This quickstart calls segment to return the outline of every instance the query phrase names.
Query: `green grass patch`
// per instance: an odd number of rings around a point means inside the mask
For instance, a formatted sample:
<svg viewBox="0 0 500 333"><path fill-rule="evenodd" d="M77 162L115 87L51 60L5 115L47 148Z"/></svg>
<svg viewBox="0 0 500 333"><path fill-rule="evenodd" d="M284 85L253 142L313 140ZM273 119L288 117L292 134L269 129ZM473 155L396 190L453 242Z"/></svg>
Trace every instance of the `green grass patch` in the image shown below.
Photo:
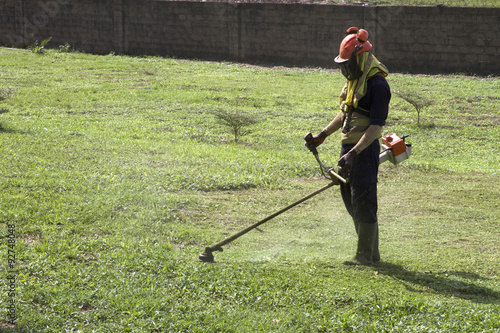
<svg viewBox="0 0 500 333"><path fill-rule="evenodd" d="M200 264L196 259L205 246L213 244L324 186L315 160L303 145L303 134L322 130L337 112L337 96L345 81L338 71L320 69L266 68L230 63L217 63L146 57L99 56L48 50L42 55L23 50L0 48L1 79L0 122L0 184L1 286L7 286L8 250L8 225L15 225L16 279L15 297L10 297L8 288L0 289L0 331L15 332L124 332L496 332L500 330L499 223L500 80L495 77L389 75L392 91L416 90L434 102L421 111L419 124L415 108L394 94L385 133L409 134L414 156L398 166L381 166L379 192L380 243L382 263L372 267L344 266L343 261L352 257L355 247L355 231L336 187L317 196L224 247L225 251L215 253L217 264ZM235 143L232 131L214 114L219 110L238 112L260 120ZM318 150L327 164L335 164L339 151L339 136L334 135ZM8 325L8 306L13 299L16 305L17 326Z"/></svg>

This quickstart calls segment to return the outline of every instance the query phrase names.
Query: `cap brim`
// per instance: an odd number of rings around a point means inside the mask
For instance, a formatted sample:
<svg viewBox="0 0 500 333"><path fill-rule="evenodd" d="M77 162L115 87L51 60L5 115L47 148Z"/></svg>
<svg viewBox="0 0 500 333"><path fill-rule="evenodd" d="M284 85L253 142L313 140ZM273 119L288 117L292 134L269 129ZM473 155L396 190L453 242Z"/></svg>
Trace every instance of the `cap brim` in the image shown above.
<svg viewBox="0 0 500 333"><path fill-rule="evenodd" d="M345 59L340 57L340 55L338 56L333 60L338 64L340 64L348 61L350 59Z"/></svg>

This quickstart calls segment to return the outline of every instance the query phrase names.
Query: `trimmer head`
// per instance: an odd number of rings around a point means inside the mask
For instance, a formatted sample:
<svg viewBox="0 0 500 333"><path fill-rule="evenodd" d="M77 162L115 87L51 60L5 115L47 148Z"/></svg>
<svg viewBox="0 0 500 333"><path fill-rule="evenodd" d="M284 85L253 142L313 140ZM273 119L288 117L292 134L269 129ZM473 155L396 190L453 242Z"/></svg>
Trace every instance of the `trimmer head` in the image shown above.
<svg viewBox="0 0 500 333"><path fill-rule="evenodd" d="M206 248L205 251L200 254L198 258L200 262L204 262L213 263L214 261L214 257L211 250L212 249Z"/></svg>

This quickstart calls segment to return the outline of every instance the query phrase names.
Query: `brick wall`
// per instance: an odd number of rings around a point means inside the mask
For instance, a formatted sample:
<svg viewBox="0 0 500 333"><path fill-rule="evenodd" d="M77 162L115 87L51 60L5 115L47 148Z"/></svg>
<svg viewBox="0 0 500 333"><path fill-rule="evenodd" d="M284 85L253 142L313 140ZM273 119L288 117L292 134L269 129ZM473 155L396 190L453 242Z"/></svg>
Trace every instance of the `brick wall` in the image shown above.
<svg viewBox="0 0 500 333"><path fill-rule="evenodd" d="M500 64L497 60L500 55L500 8L421 7L399 6L356 6L293 4L267 4L140 0L0 0L0 44L25 47L33 43L32 35L39 40L53 37L49 45L56 47L67 42L81 51L103 54L111 52L130 54L145 54L216 60L227 60L287 65L332 67L345 28L354 25L368 29L376 56L387 65L391 71L418 73L453 73L460 72L500 75Z"/></svg>
<svg viewBox="0 0 500 333"><path fill-rule="evenodd" d="M0 44L24 47L31 45L36 40L44 40L52 36L52 40L48 46L57 46L67 42L87 52L105 53L115 48L114 40L114 22L112 1L106 0L42 0L38 1L32 0L0 0Z"/></svg>
<svg viewBox="0 0 500 333"><path fill-rule="evenodd" d="M419 72L437 72L450 73L463 72L483 74L491 73L500 75L500 64L498 60L500 53L500 39L496 37L500 32L500 8L479 8L417 7L388 7L378 9L378 22L375 26L376 42L378 46L377 53L383 61L392 64L400 71Z"/></svg>

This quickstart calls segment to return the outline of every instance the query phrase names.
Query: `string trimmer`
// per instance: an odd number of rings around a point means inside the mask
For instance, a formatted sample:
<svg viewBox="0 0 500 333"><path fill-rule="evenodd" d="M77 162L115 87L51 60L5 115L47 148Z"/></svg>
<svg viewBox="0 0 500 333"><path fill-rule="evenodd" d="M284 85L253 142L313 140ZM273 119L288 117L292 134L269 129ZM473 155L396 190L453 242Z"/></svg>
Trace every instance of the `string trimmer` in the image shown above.
<svg viewBox="0 0 500 333"><path fill-rule="evenodd" d="M341 176L334 171L333 167L328 167L323 164L320 159L316 147L309 145L309 149L314 155L321 169L323 176L331 181L330 183L316 191L280 210L218 243L208 247L199 255L198 259L202 262L214 262L214 257L213 252L218 251L223 252L223 246L233 241L266 222L309 199L324 191L340 182L347 183L348 179ZM404 140L407 136L400 138L392 132L382 138L382 145L384 149L380 154L380 164L388 160L393 164L397 164L410 156L411 152L411 145L404 142ZM312 133L307 133L304 138L308 143L312 138Z"/></svg>

